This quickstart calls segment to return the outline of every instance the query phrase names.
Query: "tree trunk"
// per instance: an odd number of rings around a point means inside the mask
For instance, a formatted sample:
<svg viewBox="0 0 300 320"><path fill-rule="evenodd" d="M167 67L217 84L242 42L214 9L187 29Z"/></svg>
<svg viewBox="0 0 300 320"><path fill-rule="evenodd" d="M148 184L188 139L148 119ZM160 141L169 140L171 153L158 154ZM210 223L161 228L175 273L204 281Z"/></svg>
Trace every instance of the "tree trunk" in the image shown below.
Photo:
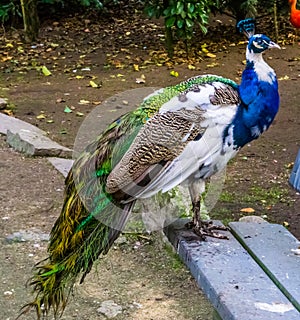
<svg viewBox="0 0 300 320"><path fill-rule="evenodd" d="M37 9L37 0L20 0L22 9L23 20L25 35L25 41L28 42L32 42L36 40L38 36L39 26L39 21Z"/></svg>
<svg viewBox="0 0 300 320"><path fill-rule="evenodd" d="M166 43L167 53L168 51L168 57L172 59L174 54L174 46L173 33L171 28L165 26Z"/></svg>
<svg viewBox="0 0 300 320"><path fill-rule="evenodd" d="M273 7L274 15L274 21L275 37L275 42L278 42L279 35L278 30L278 22L277 7L277 1L275 0L274 3Z"/></svg>
<svg viewBox="0 0 300 320"><path fill-rule="evenodd" d="M174 54L174 45L173 32L171 27L167 27L165 22L165 36L166 42L165 40L167 52L168 53L168 57L172 59ZM163 0L163 10L167 9L169 5L169 0Z"/></svg>

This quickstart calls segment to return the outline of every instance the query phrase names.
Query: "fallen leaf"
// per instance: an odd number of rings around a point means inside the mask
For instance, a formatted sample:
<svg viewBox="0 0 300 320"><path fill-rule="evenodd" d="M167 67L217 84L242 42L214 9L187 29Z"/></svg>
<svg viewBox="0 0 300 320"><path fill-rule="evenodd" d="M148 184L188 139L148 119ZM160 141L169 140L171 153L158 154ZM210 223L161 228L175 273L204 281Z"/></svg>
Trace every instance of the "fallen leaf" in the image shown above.
<svg viewBox="0 0 300 320"><path fill-rule="evenodd" d="M212 68L217 66L220 64L216 62L214 62L206 65L208 68Z"/></svg>
<svg viewBox="0 0 300 320"><path fill-rule="evenodd" d="M286 221L284 221L283 224L283 226L287 228L288 227L291 225Z"/></svg>
<svg viewBox="0 0 300 320"><path fill-rule="evenodd" d="M40 120L42 119L45 119L47 117L43 114L41 114L35 117Z"/></svg>
<svg viewBox="0 0 300 320"><path fill-rule="evenodd" d="M139 71L139 65L137 64L133 64L133 67L135 71Z"/></svg>
<svg viewBox="0 0 300 320"><path fill-rule="evenodd" d="M145 79L141 78L136 78L136 82L137 84L141 84L146 82Z"/></svg>
<svg viewBox="0 0 300 320"><path fill-rule="evenodd" d="M212 58L216 58L216 55L212 53L209 53L209 52L205 55L208 57Z"/></svg>
<svg viewBox="0 0 300 320"><path fill-rule="evenodd" d="M80 117L84 116L84 113L80 112L76 112L76 116Z"/></svg>
<svg viewBox="0 0 300 320"><path fill-rule="evenodd" d="M74 78L79 79L83 79L85 77L83 76L78 75Z"/></svg>
<svg viewBox="0 0 300 320"><path fill-rule="evenodd" d="M87 105L91 102L90 101L82 99L78 102L78 104L83 105Z"/></svg>
<svg viewBox="0 0 300 320"><path fill-rule="evenodd" d="M45 122L49 123L54 123L54 120L52 119L50 119Z"/></svg>
<svg viewBox="0 0 300 320"><path fill-rule="evenodd" d="M50 76L51 74L51 73L46 66L42 66L42 70L41 68L43 74L46 76Z"/></svg>
<svg viewBox="0 0 300 320"><path fill-rule="evenodd" d="M1 110L1 112L9 116L12 116L13 115L13 111L10 109L3 109L5 110Z"/></svg>
<svg viewBox="0 0 300 320"><path fill-rule="evenodd" d="M196 67L190 64L188 66L189 71L190 70L195 70L196 68Z"/></svg>
<svg viewBox="0 0 300 320"><path fill-rule="evenodd" d="M280 77L279 76L278 81L285 80L289 80L290 79L288 75L284 75L286 76Z"/></svg>
<svg viewBox="0 0 300 320"><path fill-rule="evenodd" d="M179 75L180 74L176 71L172 70L171 72L170 70L170 75L174 77L178 77Z"/></svg>
<svg viewBox="0 0 300 320"><path fill-rule="evenodd" d="M64 110L65 113L71 113L72 111L67 105Z"/></svg>
<svg viewBox="0 0 300 320"><path fill-rule="evenodd" d="M239 211L241 212L246 213L254 213L255 211L253 208L249 207L247 208L243 208Z"/></svg>
<svg viewBox="0 0 300 320"><path fill-rule="evenodd" d="M92 80L89 82L89 86L91 86L93 88L99 88L100 86L93 81Z"/></svg>

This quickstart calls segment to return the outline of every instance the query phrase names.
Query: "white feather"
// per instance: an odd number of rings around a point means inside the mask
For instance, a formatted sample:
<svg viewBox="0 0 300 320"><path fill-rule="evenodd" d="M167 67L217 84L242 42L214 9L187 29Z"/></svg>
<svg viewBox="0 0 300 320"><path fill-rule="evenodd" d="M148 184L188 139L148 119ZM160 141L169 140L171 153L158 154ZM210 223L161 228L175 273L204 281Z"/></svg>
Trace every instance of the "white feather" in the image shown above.
<svg viewBox="0 0 300 320"><path fill-rule="evenodd" d="M256 53L250 52L248 48L247 49L246 56L247 60L254 62L254 71L256 72L259 81L263 81L269 83L269 84L273 84L276 78L276 75L274 71L263 59L262 54L258 54Z"/></svg>
<svg viewBox="0 0 300 320"><path fill-rule="evenodd" d="M181 154L175 159L172 162L166 170L159 175L142 191L135 196L138 198L147 198L155 194L159 191L165 192L180 184L189 178L206 178L225 167L227 163L237 152L234 148L233 144L227 146L226 153L224 153L223 138L223 133L224 129L231 121L235 113L233 107L226 108L220 107L221 108L227 109L227 113L222 113L222 123L216 123L215 119L207 119L207 128L200 140L189 142ZM202 170L198 168L204 168Z"/></svg>

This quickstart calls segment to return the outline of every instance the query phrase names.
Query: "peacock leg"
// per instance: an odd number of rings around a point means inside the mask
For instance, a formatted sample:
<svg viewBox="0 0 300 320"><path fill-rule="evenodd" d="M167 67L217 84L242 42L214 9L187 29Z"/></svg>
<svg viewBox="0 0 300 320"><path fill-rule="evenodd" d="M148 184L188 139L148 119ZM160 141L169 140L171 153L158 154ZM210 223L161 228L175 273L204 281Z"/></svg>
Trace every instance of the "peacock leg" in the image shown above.
<svg viewBox="0 0 300 320"><path fill-rule="evenodd" d="M198 235L202 240L205 240L207 236L222 239L228 239L228 237L213 231L218 230L227 230L227 228L223 226L214 225L212 221L202 221L200 216L201 198L202 193L205 191L205 182L201 180L192 181L189 185L189 191L192 203L193 215L192 221L191 221L185 225L190 229L193 229L194 233Z"/></svg>

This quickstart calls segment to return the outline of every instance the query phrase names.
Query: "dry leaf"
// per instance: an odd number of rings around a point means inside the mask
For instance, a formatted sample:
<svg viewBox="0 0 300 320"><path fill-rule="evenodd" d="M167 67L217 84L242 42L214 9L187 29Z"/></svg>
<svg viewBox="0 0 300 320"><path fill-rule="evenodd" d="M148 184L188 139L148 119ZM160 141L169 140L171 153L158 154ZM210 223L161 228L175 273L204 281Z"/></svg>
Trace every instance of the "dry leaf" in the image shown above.
<svg viewBox="0 0 300 320"><path fill-rule="evenodd" d="M209 52L205 55L208 57L212 58L216 58L216 55L212 53L209 53Z"/></svg>
<svg viewBox="0 0 300 320"><path fill-rule="evenodd" d="M81 105L86 105L90 103L90 101L82 99L77 103Z"/></svg>
<svg viewBox="0 0 300 320"><path fill-rule="evenodd" d="M283 226L287 228L288 227L291 225L286 221L284 221L283 224Z"/></svg>
<svg viewBox="0 0 300 320"><path fill-rule="evenodd" d="M212 62L212 63L205 65L210 68L211 68L215 67L219 65L220 64L216 62Z"/></svg>
<svg viewBox="0 0 300 320"><path fill-rule="evenodd" d="M45 119L47 117L43 114L41 114L35 117L40 120L42 119Z"/></svg>
<svg viewBox="0 0 300 320"><path fill-rule="evenodd" d="M239 211L241 212L246 213L254 213L255 211L253 208L249 207L247 208L243 208Z"/></svg>
<svg viewBox="0 0 300 320"><path fill-rule="evenodd" d="M89 86L91 86L93 88L99 88L100 86L93 81L92 80L89 82Z"/></svg>
<svg viewBox="0 0 300 320"><path fill-rule="evenodd" d="M144 80L146 79L141 78L136 78L136 83L139 84L147 82Z"/></svg>
<svg viewBox="0 0 300 320"><path fill-rule="evenodd" d="M3 109L5 110L1 110L1 112L9 116L12 116L13 115L13 111L10 109Z"/></svg>
<svg viewBox="0 0 300 320"><path fill-rule="evenodd" d="M139 65L137 64L133 64L133 67L135 71L139 71Z"/></svg>
<svg viewBox="0 0 300 320"><path fill-rule="evenodd" d="M289 80L290 79L288 75L286 75L277 79L279 80L277 81L285 80Z"/></svg>
<svg viewBox="0 0 300 320"><path fill-rule="evenodd" d="M178 77L179 75L180 74L176 71L172 70L170 73L171 76Z"/></svg>

